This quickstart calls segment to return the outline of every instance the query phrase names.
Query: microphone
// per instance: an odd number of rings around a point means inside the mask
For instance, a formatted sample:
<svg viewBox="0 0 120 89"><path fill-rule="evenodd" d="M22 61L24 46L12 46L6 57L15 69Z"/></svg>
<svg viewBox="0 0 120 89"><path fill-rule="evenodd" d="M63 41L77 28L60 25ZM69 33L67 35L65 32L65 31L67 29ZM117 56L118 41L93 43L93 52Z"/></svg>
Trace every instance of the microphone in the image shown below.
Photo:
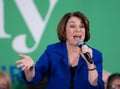
<svg viewBox="0 0 120 89"><path fill-rule="evenodd" d="M92 58L88 52L87 52L83 54L89 63L92 64L94 61L93 62ZM78 41L77 44L77 46L81 48L84 44L85 45L86 44L82 41Z"/></svg>

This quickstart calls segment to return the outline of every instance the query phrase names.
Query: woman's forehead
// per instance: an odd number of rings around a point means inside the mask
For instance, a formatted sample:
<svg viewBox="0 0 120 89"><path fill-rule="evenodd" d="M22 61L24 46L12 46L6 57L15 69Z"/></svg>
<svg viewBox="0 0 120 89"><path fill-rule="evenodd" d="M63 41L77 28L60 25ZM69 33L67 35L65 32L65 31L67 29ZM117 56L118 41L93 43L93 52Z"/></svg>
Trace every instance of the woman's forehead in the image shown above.
<svg viewBox="0 0 120 89"><path fill-rule="evenodd" d="M81 24L82 20L80 18L76 17L70 17L68 21L68 23L73 23L80 22Z"/></svg>

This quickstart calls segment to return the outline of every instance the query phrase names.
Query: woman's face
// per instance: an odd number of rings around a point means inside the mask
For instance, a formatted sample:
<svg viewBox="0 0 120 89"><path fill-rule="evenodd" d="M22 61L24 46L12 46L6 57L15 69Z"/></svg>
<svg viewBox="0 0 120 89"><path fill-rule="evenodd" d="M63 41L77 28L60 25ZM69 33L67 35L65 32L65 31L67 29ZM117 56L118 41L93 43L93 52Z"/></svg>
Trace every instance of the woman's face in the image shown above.
<svg viewBox="0 0 120 89"><path fill-rule="evenodd" d="M84 25L79 18L75 17L71 17L68 21L66 25L66 34L67 42L71 45L76 45L79 40L84 41L85 37L85 29Z"/></svg>

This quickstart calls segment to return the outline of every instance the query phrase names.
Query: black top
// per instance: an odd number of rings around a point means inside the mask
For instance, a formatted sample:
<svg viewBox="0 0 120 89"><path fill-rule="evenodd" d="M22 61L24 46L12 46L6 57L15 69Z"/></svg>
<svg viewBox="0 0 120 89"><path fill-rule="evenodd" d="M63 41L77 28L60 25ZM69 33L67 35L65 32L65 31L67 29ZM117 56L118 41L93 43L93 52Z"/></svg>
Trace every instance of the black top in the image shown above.
<svg viewBox="0 0 120 89"><path fill-rule="evenodd" d="M74 83L73 85L74 80L74 76L75 72L77 66L71 67L70 65L71 76L71 80L70 89L74 89Z"/></svg>

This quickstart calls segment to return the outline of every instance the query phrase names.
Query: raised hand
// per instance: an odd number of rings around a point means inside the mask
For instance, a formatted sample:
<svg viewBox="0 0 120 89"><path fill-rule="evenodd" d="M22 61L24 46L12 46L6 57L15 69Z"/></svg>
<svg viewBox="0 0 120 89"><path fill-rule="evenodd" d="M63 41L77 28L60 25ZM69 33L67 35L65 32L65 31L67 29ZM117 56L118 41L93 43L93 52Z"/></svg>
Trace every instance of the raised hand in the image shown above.
<svg viewBox="0 0 120 89"><path fill-rule="evenodd" d="M34 66L34 62L30 56L22 55L24 54L19 54L19 57L23 59L19 60L17 60L16 63L18 64L17 67L18 68L22 67L22 70L31 70Z"/></svg>

